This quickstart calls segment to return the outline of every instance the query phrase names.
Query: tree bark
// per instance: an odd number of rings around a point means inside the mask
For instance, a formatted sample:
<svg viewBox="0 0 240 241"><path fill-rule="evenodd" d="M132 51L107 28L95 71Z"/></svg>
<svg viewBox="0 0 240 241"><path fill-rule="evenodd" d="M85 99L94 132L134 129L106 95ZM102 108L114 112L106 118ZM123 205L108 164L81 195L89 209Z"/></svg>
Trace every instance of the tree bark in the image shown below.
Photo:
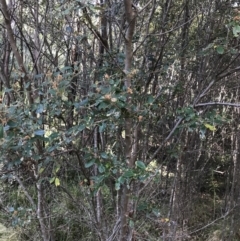
<svg viewBox="0 0 240 241"><path fill-rule="evenodd" d="M131 77L130 73L131 71L133 50L132 49L132 40L134 32L136 19L136 9L134 9L132 1L124 0L124 4L127 24L127 31L125 37L125 66L124 71L126 75L125 82L125 86L127 90L131 89ZM128 167L130 169L134 167L136 156L137 150L136 145L133 145L133 140L136 144L138 140L134 138L133 125L133 121L130 115L131 111L132 110L128 109L126 114L125 121L125 154L126 164ZM120 240L123 241L127 240L131 237L131 233L128 226L128 218L130 199L131 191L129 186L125 183L122 188L121 207L121 227ZM129 92L127 99L127 106L131 106L132 101L131 98L131 91L127 91Z"/></svg>

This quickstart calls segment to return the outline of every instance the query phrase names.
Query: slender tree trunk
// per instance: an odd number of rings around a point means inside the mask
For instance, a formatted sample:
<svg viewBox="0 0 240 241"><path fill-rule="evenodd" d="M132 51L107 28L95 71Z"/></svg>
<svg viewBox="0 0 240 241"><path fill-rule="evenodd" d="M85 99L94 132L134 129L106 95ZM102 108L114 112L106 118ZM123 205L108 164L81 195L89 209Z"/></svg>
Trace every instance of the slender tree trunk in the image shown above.
<svg viewBox="0 0 240 241"><path fill-rule="evenodd" d="M132 40L134 32L136 19L136 9L134 9L132 1L124 0L125 11L127 24L127 31L125 37L125 67L124 71L126 75L125 82L125 86L129 94L127 98L127 103L130 107L132 102L131 97L131 78L130 74L131 70L133 53L132 44ZM126 114L125 123L125 157L128 168L133 168L135 164L137 149L138 138L133 130L133 121L130 115L131 111L132 110L128 109ZM131 192L130 187L125 183L122 188L121 207L121 229L120 240L122 241L131 240L132 233L129 229L128 223L128 219L130 207L129 208L130 202L129 203Z"/></svg>

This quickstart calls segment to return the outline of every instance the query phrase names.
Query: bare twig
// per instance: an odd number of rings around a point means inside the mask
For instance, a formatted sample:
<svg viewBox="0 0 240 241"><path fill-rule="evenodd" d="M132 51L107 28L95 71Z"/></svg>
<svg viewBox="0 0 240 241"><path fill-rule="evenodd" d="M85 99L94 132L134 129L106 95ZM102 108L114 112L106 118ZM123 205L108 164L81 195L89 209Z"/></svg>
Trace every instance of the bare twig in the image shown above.
<svg viewBox="0 0 240 241"><path fill-rule="evenodd" d="M196 106L197 102L203 97L204 97L209 90L215 82L215 80L212 80L210 83L202 93L197 96L193 103L193 106Z"/></svg>
<svg viewBox="0 0 240 241"><path fill-rule="evenodd" d="M182 117L180 117L175 125L169 134L162 143L163 144L158 147L158 148L150 158L149 157L148 163L151 162L160 151L164 145L172 136L179 125L180 125L184 118Z"/></svg>
<svg viewBox="0 0 240 241"><path fill-rule="evenodd" d="M225 219L230 213L230 211L229 211L220 217L216 219L202 227L189 233L189 235L196 233L212 225L220 220Z"/></svg>
<svg viewBox="0 0 240 241"><path fill-rule="evenodd" d="M230 106L239 108L240 106L240 104L235 103L223 102L208 102L204 103L201 103L194 106L195 107L210 106L215 105Z"/></svg>
<svg viewBox="0 0 240 241"><path fill-rule="evenodd" d="M25 195L28 199L34 209L36 210L36 205L33 200L29 193L28 192L20 178L15 174L14 173L14 177L17 181L22 189L22 191L23 191Z"/></svg>
<svg viewBox="0 0 240 241"><path fill-rule="evenodd" d="M115 238L120 229L120 220L121 222L120 217L116 222L114 228L113 226L113 230L111 236L106 240L109 241L115 240Z"/></svg>

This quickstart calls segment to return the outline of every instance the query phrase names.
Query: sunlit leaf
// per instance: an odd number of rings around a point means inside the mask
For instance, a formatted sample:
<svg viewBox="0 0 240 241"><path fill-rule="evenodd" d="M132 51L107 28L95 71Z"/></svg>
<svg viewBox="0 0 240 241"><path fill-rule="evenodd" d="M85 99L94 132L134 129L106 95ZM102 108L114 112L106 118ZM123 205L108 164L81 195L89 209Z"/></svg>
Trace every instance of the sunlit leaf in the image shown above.
<svg viewBox="0 0 240 241"><path fill-rule="evenodd" d="M60 169L60 166L57 166L56 170L55 171L56 174Z"/></svg>
<svg viewBox="0 0 240 241"><path fill-rule="evenodd" d="M59 178L55 178L55 186L59 186L60 185L60 181Z"/></svg>
<svg viewBox="0 0 240 241"><path fill-rule="evenodd" d="M205 122L204 126L211 131L216 131L216 127L206 123Z"/></svg>

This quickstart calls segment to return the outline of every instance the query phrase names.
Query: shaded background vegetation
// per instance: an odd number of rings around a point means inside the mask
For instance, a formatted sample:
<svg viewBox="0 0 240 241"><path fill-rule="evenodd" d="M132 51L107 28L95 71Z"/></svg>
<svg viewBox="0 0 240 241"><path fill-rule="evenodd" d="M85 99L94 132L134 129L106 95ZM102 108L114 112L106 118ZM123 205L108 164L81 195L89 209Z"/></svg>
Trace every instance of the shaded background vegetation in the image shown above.
<svg viewBox="0 0 240 241"><path fill-rule="evenodd" d="M77 240L172 240L240 240L239 219L240 178L239 149L239 57L240 9L237 2L218 0L180 0L120 1L116 0L82 1L49 0L35 1L0 0L0 33L0 85L1 93L0 116L1 207L0 220L4 225L14 227L20 240L42 240L46 241Z"/></svg>

